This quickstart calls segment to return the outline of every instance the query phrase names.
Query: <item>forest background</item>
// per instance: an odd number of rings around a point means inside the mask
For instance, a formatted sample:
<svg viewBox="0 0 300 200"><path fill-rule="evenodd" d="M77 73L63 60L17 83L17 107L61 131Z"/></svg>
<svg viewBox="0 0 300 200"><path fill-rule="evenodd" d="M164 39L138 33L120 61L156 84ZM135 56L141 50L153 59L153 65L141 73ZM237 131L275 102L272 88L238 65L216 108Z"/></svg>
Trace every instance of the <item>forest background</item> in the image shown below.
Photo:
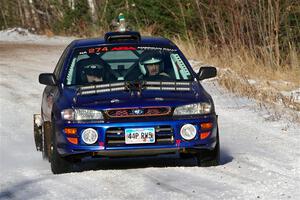
<svg viewBox="0 0 300 200"><path fill-rule="evenodd" d="M32 32L49 36L58 35L84 37L97 37L108 31L112 30L117 16L123 12L130 28L139 31L144 35L164 36L171 39L182 49L189 59L193 59L201 64L210 64L221 68L218 81L222 85L231 91L265 101L272 102L282 102L287 106L300 110L299 104L295 104L292 97L282 95L282 91L300 90L300 0L150 0L146 1L142 0L0 0L0 29L6 29L14 27L24 27Z"/></svg>

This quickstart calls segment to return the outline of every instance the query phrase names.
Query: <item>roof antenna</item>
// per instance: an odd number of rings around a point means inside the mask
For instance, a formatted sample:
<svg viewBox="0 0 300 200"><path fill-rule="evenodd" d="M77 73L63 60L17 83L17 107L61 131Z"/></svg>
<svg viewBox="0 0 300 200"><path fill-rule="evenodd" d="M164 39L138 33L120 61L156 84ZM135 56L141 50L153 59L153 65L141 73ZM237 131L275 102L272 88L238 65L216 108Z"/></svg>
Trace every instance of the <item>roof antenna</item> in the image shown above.
<svg viewBox="0 0 300 200"><path fill-rule="evenodd" d="M118 31L121 32L125 32L126 30L126 26L125 17L123 13L120 13L118 17L118 22L119 20L118 26L119 24Z"/></svg>

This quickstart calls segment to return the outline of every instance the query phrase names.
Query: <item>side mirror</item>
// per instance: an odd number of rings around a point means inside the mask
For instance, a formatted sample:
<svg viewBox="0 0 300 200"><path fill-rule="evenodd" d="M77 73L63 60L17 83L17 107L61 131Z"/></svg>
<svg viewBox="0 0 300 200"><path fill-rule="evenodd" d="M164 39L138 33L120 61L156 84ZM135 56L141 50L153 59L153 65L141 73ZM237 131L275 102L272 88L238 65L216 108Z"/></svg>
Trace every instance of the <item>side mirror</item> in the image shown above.
<svg viewBox="0 0 300 200"><path fill-rule="evenodd" d="M198 76L200 80L208 79L209 78L216 77L217 73L217 71L215 67L208 66L205 66L201 67L198 73Z"/></svg>
<svg viewBox="0 0 300 200"><path fill-rule="evenodd" d="M53 73L43 73L39 75L39 83L46 85L53 86L57 85L57 83L55 77Z"/></svg>

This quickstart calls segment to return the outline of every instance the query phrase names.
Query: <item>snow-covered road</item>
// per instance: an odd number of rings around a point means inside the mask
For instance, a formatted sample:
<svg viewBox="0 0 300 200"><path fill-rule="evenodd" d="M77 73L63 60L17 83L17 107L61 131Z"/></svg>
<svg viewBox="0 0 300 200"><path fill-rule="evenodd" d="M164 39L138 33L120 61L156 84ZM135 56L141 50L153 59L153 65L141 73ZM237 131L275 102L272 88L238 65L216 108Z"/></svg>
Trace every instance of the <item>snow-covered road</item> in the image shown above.
<svg viewBox="0 0 300 200"><path fill-rule="evenodd" d="M233 96L218 87L215 81L209 81L204 83L206 89L210 92L214 99L219 117L221 148L221 165L216 167L202 168L197 167L195 159L181 160L175 156L167 156L130 159L102 159L84 162L80 167L82 172L57 175L51 173L49 163L43 160L40 152L36 152L33 138L32 115L39 112L43 86L38 83L38 75L42 72L52 72L55 65L65 45L55 45L5 42L0 41L0 150L0 199L162 199L300 199L300 126L283 119L274 121L266 119L267 112L259 109L253 101Z"/></svg>

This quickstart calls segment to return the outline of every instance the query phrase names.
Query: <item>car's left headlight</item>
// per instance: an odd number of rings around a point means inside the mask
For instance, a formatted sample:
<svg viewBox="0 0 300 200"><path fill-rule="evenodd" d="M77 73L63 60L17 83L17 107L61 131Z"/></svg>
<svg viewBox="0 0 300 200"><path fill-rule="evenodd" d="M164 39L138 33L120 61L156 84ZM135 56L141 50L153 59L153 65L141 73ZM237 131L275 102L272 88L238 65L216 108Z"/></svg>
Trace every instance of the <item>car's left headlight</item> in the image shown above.
<svg viewBox="0 0 300 200"><path fill-rule="evenodd" d="M193 104L190 104L182 106L176 107L174 111L174 116L185 115L194 115L203 114L207 114L211 113L211 111L212 107L210 103L197 103Z"/></svg>
<svg viewBox="0 0 300 200"><path fill-rule="evenodd" d="M96 120L103 119L103 116L101 111L96 110L80 109L75 109L75 120Z"/></svg>
<svg viewBox="0 0 300 200"><path fill-rule="evenodd" d="M103 115L101 111L96 110L82 109L66 109L61 112L63 120L101 120L103 119Z"/></svg>

